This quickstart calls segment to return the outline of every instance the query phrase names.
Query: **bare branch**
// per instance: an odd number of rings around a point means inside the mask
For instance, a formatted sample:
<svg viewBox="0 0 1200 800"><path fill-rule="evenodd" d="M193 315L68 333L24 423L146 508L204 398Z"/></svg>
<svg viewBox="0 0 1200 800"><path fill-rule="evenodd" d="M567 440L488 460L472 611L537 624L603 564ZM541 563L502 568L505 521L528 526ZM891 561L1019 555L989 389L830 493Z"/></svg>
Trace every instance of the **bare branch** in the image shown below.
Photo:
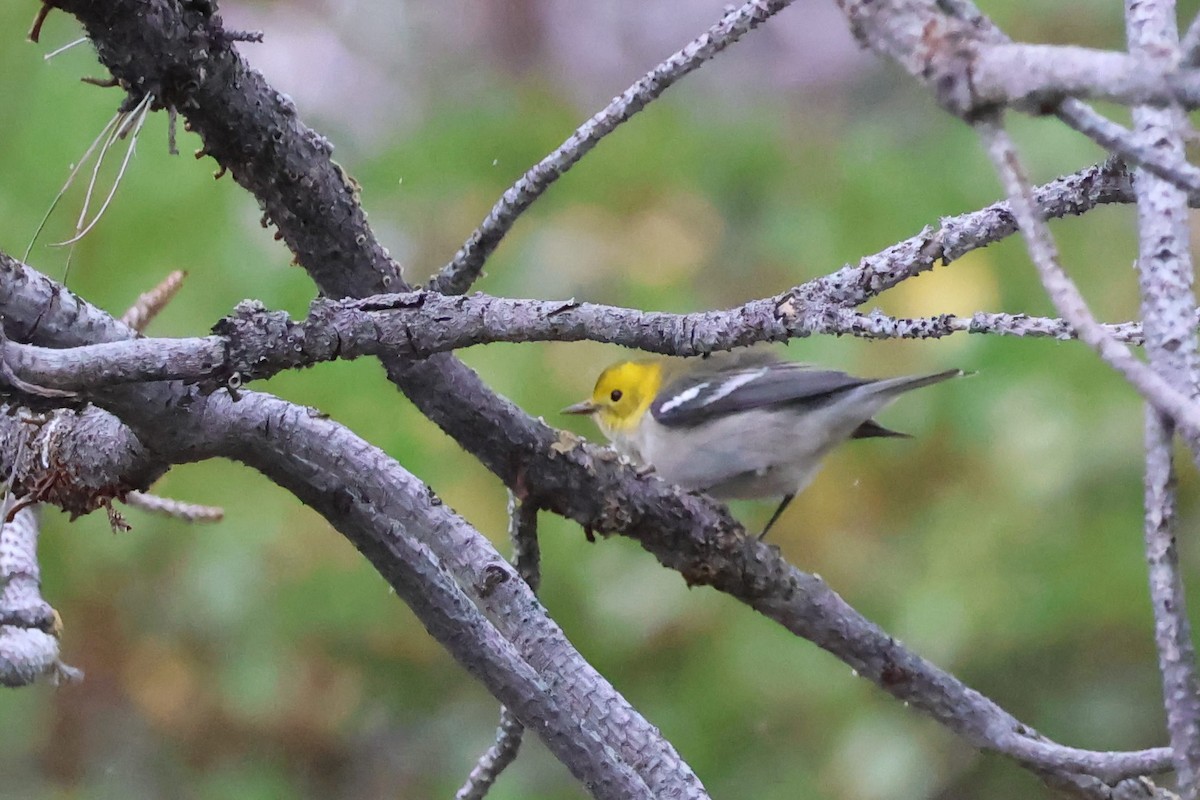
<svg viewBox="0 0 1200 800"><path fill-rule="evenodd" d="M542 738L565 735L557 723L548 728L542 718L571 714L569 726L578 737L580 726L613 748L604 764L631 765L654 792L699 800L706 796L699 780L660 733L581 657L521 580L508 580L511 571L484 537L446 509L429 490L390 458L332 421L265 395L245 391L235 403L224 391L207 397L171 383L114 390L107 403L121 402L155 444L155 455L140 450L140 473L127 464L124 450L110 443L138 439L110 413L93 407L81 414L90 422L79 442L72 437L53 447L37 439L29 449L68 453L71 459L94 466L109 460L109 474L159 475L165 468L162 456L181 462L222 455L255 465L323 514L355 543L414 609L455 658L468 659L475 650L487 651L487 658L510 659L508 647L474 622L436 622L449 612L419 605L430 602L462 604L448 586L486 587L470 601L480 606L537 672L543 688L535 690L520 666L514 678L497 665L463 664ZM12 335L62 347L135 335L132 331L21 263L0 257L0 320ZM395 553L391 536L421 536L416 552ZM0 440L11 440L3 426L10 418L0 413ZM434 585L423 585L420 574L432 569ZM353 493L332 492L330 486L357 486ZM446 568L456 576L448 585L440 580ZM574 756L550 744L564 762ZM543 707L547 693L556 705ZM300 426L303 434L289 428L288 421ZM586 752L580 769L588 769Z"/></svg>
<svg viewBox="0 0 1200 800"><path fill-rule="evenodd" d="M1166 748L1128 753L1097 753L1049 744L988 700L909 651L851 608L819 579L787 564L775 549L747 537L730 518L707 501L687 495L653 478L639 479L655 501L647 505L629 497L621 509L642 509L634 533L655 555L693 581L710 583L834 654L889 693L921 709L975 745L1003 753L1040 769L1086 773L1112 779L1162 770L1170 761ZM424 540L457 575L473 569L476 598L519 649L550 669L542 674L544 680L565 680L570 687L589 685L541 645L562 635L548 618L529 619L536 602L523 582L503 576L496 561L479 570L476 552L495 552L459 519L418 526L411 515L431 513L415 491L397 478L399 466L333 422L305 413L289 412L276 400L248 392L238 404L238 422L223 435L214 452L247 462L297 494L355 540L380 526L382 514L409 529L430 532ZM597 469L605 453L577 446L563 449L562 468L582 460ZM697 530L669 509L680 504L705 514L719 524ZM207 397L206 417L228 418L232 410L224 393ZM164 453L177 446L195 452L185 433L174 434L174 443L160 433L154 441ZM320 488L331 483L358 487L351 497L332 497ZM129 422L161 428L138 403ZM627 725L625 714L606 716L609 732ZM397 569L395 564L375 562L387 577ZM281 439L290 444L283 453L272 443ZM370 545L359 542L359 548L371 555ZM269 426L271 444L263 435Z"/></svg>
<svg viewBox="0 0 1200 800"><path fill-rule="evenodd" d="M5 364L15 370L19 380L27 382L29 377L41 371L31 365L40 363L49 368L44 374L53 381L48 390L63 391L64 386L56 384L61 379L95 387L124 384L146 380L192 380L213 375L228 363L221 337L205 337L196 339L142 339L93 345L69 349L41 348L9 342L4 349ZM0 375L0 387L4 383Z"/></svg>
<svg viewBox="0 0 1200 800"><path fill-rule="evenodd" d="M980 312L966 318L948 314L925 318L894 318L877 311L865 314L831 305L801 306L790 293L725 311L674 314L566 301L512 300L478 294L458 298L420 291L355 300L315 300L307 318L295 323L283 312L267 312L257 303L243 303L215 328L220 335L189 339L146 338L71 348L49 348L7 343L8 364L20 375L17 379L65 393L94 391L107 386L150 381L181 380L213 389L224 386L236 389L282 372L326 361L375 356L421 357L486 343L549 341L599 341L666 355L690 356L751 345L763 341L781 341L818 334L878 339L932 339L961 333L1072 340L1076 333L1062 319ZM1143 332L1138 322L1102 326L1114 340L1141 345Z"/></svg>
<svg viewBox="0 0 1200 800"><path fill-rule="evenodd" d="M517 572L535 594L539 591L541 557L537 526L537 508L534 504L521 499L515 491L508 490L509 537L513 553L511 560Z"/></svg>
<svg viewBox="0 0 1200 800"><path fill-rule="evenodd" d="M1185 799L1196 800L1200 786L1200 688L1197 681L1195 653L1175 542L1175 475L1172 460L1173 424L1155 409L1146 408L1145 545L1165 708L1179 787ZM1144 172L1137 173L1134 184L1138 201L1139 256L1138 267L1148 357L1152 367L1185 395L1196 398L1197 340L1193 323L1197 306L1192 290L1193 276L1187 196L1168 182ZM1179 54L1174 2L1126 2L1126 25L1131 55L1150 65L1171 66ZM1180 109L1139 107L1133 112L1136 134L1167 163L1186 164L1183 136L1187 121ZM1200 449L1192 438L1193 456L1200 461Z"/></svg>
<svg viewBox="0 0 1200 800"><path fill-rule="evenodd" d="M37 546L40 524L40 509L35 506L19 510L10 522L5 523L0 534L0 625L39 629L52 634L57 624L53 608L42 598L40 591L40 568L37 558Z"/></svg>
<svg viewBox="0 0 1200 800"><path fill-rule="evenodd" d="M1200 75L1190 62L1153 64L1132 54L1074 46L1014 43L969 0L838 0L861 44L893 59L928 86L942 107L968 121L1006 106L1036 114L1057 113L1057 105L1068 98L1109 100L1117 103L1194 108L1200 99Z"/></svg>
<svg viewBox="0 0 1200 800"><path fill-rule="evenodd" d="M942 338L956 333L985 334L1025 338L1053 338L1059 340L1076 339L1076 332L1062 319L1016 314L978 312L968 317L949 314L920 318L899 318L888 316L877 310L867 314L834 308L822 315L818 324L813 326L812 332L830 335L848 335L871 339L921 339ZM1141 323L1127 322L1114 324L1103 324L1104 328L1115 340L1135 345L1142 344Z"/></svg>
<svg viewBox="0 0 1200 800"><path fill-rule="evenodd" d="M0 440L9 446L0 449L0 474L10 474L11 490L19 506L42 502L61 508L75 517L105 507L114 499L120 499L133 490L146 488L165 472L167 466L152 459L136 436L127 428L113 426L111 414L90 406L80 411L54 411L41 415L28 414L7 404L0 403Z"/></svg>
<svg viewBox="0 0 1200 800"><path fill-rule="evenodd" d="M1175 160L1164 162L1153 149L1142 142L1129 130L1101 115L1080 101L1069 99L1059 105L1056 114L1065 123L1114 153L1178 187L1187 190L1193 199L1200 193L1200 170L1188 163Z"/></svg>
<svg viewBox="0 0 1200 800"><path fill-rule="evenodd" d="M455 800L481 800L485 797L498 776L517 756L525 726L506 708L501 708L499 722L494 743L481 756L462 787L455 793Z"/></svg>
<svg viewBox="0 0 1200 800"><path fill-rule="evenodd" d="M181 461L223 454L257 466L323 513L364 552L430 630L464 666L545 739L551 750L582 780L592 785L597 796L639 798L651 796L640 777L591 729L580 730L581 721L564 697L571 693L565 685L553 694L542 677L482 613L414 532L424 530L427 540L445 536L447 527L458 527L462 536L475 541L475 552L491 552L492 562L470 562L474 569L462 579L466 586L482 583L499 568L501 581L512 574L484 539L446 509L428 489L380 452L360 441L325 442L355 449L356 469L390 472L387 487L391 510L405 509L399 518L384 515L365 484L336 484L327 472L346 454L330 448L321 467L310 460L320 448L320 437L353 435L328 420L313 416L308 409L247 392L235 408L225 394L194 398L197 408L207 403L206 426L186 425L187 405L175 407L176 430L158 434L157 444L177 448L171 455ZM347 498L326 488L332 485L356 485L366 493L360 501L370 508L370 519L346 513ZM89 449L89 464L111 452L102 437L73 443L80 449ZM94 408L92 416L115 439L125 428L112 415ZM578 692L605 698L602 686L587 686ZM289 443L288 455L268 454L281 440ZM171 394L165 385L156 395L160 403Z"/></svg>
<svg viewBox="0 0 1200 800"><path fill-rule="evenodd" d="M933 0L886 0L874 4L856 0L838 0L858 36L867 45L894 58L938 94L940 103L959 114L978 113L970 103L969 62L978 43L1007 43L1007 38L967 0L954 0L945 5L955 16L945 15ZM1058 265L1056 250L1032 194L1032 190L1019 165L1013 145L993 114L984 115L976 124L1005 187L1014 213L1047 290L1063 317L1089 345L1130 380L1140 393L1187 430L1191 437L1200 437L1200 408L1160 378L1105 332L1088 310L1081 295ZM1158 175L1164 166L1167 180L1176 180L1175 163L1164 165L1161 159L1152 156L1138 162ZM1063 104L1085 116L1095 114L1075 100ZM1191 189L1200 188L1200 170L1195 170L1197 179Z"/></svg>
<svg viewBox="0 0 1200 800"><path fill-rule="evenodd" d="M501 708L499 722L494 743L481 755L464 784L455 795L456 800L483 800L498 777L517 757L524 730L519 720L506 708ZM536 595L540 582L540 551L537 536L537 508L531 504L522 502L513 490L508 490L509 535L513 550L512 563L517 572Z"/></svg>
<svg viewBox="0 0 1200 800"><path fill-rule="evenodd" d="M1183 395L1137 358L1123 345L1112 338L1091 313L1078 289L1061 268L1056 248L1044 222L1038 214L1032 196L1032 190L1022 169L1013 143L998 121L990 118L976 124L976 128L1009 196L1013 210L1026 241L1031 259L1038 269L1044 287L1061 315L1076 331L1079 338L1090 346L1111 366L1127 378L1142 396L1172 418L1194 438L1200 438L1200 407L1190 397Z"/></svg>
<svg viewBox="0 0 1200 800"><path fill-rule="evenodd" d="M499 577L509 573L486 540L429 498L428 490L382 453L336 423L264 395L247 391L236 404L223 392L172 399L170 387L114 389L97 399L127 419L166 458L191 460L220 454L255 466L322 513L354 542L389 580L407 566L394 564L390 537L411 530L464 585L476 587L473 598L539 672L548 692L584 711L581 716L654 786L692 774L683 763L663 760L670 747L577 655L550 618L530 612L540 607L524 581ZM527 487L533 504L550 503L598 532L617 532L634 537L666 566L680 572L689 583L710 585L734 596L791 631L828 650L885 691L933 717L976 746L1006 754L1033 769L1066 778L1080 771L1109 780L1167 769L1171 753L1165 748L1125 753L1100 753L1064 747L1046 741L985 697L913 653L857 612L818 578L790 566L774 548L748 537L720 506L621 465L611 450L590 447L564 433L539 445L548 459L527 458L515 483ZM73 345L95 335L50 308L38 327L54 340ZM0 311L6 325L29 325L42 305L9 306L4 303L4 273L0 270ZM546 492L552 481L546 472L572 487L596 486L595 494ZM675 784L684 792L702 792L693 776ZM347 494L327 492L329 485L357 487ZM473 394L473 386L458 384L455 391ZM507 705L506 694L488 685ZM511 439L499 445L511 454Z"/></svg>
<svg viewBox="0 0 1200 800"><path fill-rule="evenodd" d="M1179 800L1179 796L1173 792L1158 786L1146 777L1140 776L1121 780L1110 785L1091 777L1079 775L1072 775L1065 778L1058 776L1044 776L1048 785L1060 791L1066 796L1088 800Z"/></svg>
<svg viewBox="0 0 1200 800"><path fill-rule="evenodd" d="M1160 159L1154 149L1146 145L1132 132L1100 114L1078 98L1064 98L1056 105L1051 103L1036 111L1040 113L1052 113L1069 126L1090 138L1112 153L1190 192L1193 205L1200 194L1200 171L1185 162L1181 164L1174 159L1167 161ZM955 18L968 24L990 43L1010 43L1010 38L976 7L972 0L938 0L938 7Z"/></svg>
<svg viewBox="0 0 1200 800"><path fill-rule="evenodd" d="M855 33L864 45L895 60L913 76L924 83L942 107L969 122L996 113L996 98L981 103L974 86L974 66L988 48L1011 44L1009 38L968 0L838 0ZM1048 101L1033 109L1038 113L1051 113L1111 151L1194 194L1200 194L1200 170L1187 164L1164 163L1152 150L1139 143L1131 132L1098 114L1079 99L1069 98L1060 102Z"/></svg>
<svg viewBox="0 0 1200 800"><path fill-rule="evenodd" d="M1190 69L1171 70L1169 64L1157 71L1144 61L1127 53L1072 46L1006 43L981 46L971 68L971 89L976 107L995 106L1010 106L1039 113L1068 97L1106 100L1129 105L1139 104L1160 106L1177 105L1193 109L1200 100L1200 72Z"/></svg>
<svg viewBox="0 0 1200 800"><path fill-rule="evenodd" d="M546 189L585 155L605 136L661 95L669 87L790 4L793 0L749 0L739 7L730 10L711 28L655 67L582 125L560 146L527 171L501 198L455 256L431 281L430 287L445 294L462 294L475 282L488 258L519 217Z"/></svg>
<svg viewBox="0 0 1200 800"><path fill-rule="evenodd" d="M1176 514L1176 475L1172 458L1173 423L1149 405L1145 411L1145 439L1146 453L1144 538L1155 633L1169 734L1178 782L1186 797L1195 797L1197 718L1195 656L1175 538Z"/></svg>
<svg viewBox="0 0 1200 800"><path fill-rule="evenodd" d="M910 277L951 262L972 251L1002 240L1017 232L1017 223L1007 200L974 212L943 219L937 228L929 228L876 254L864 258L855 266L848 265L833 273L809 282L791 292L800 303L809 305L830 302L842 307L855 307ZM1124 165L1117 160L1110 160L1059 178L1034 189L1034 201L1044 219L1083 214L1101 204L1132 202L1133 193Z"/></svg>
<svg viewBox="0 0 1200 800"><path fill-rule="evenodd" d="M572 445L489 391L474 373L443 353L420 362L384 358L390 376L422 411L513 488L524 481L536 503L600 530L629 534L694 583L709 583L737 597L838 654L886 690L913 703L982 747L1011 747L1007 730L1029 739L1025 729L985 699L907 651L851 610L818 580L787 565L772 551L747 540L721 511L700 498L681 495L657 481L605 461L605 452ZM170 9L157 16L124 13L127 0L116 0L101 10L84 0L62 0L61 5L82 18L106 65L130 85L164 84L164 101L187 112L193 127L204 135L206 148L264 203L286 241L326 294L363 296L399 288L398 272L372 236L351 193L327 192L328 153L302 137L310 134L261 79L219 47L212 48L213 64L197 58L186 40L191 30L210 24L200 7L188 7L182 20ZM185 436L184 425L159 430L164 415L183 413L165 403L134 402L149 388L111 390L105 401L124 404L130 421L154 429L156 449L169 454L176 449L156 437ZM1170 763L1166 750L1121 755L1065 753L1066 763L1095 766L1100 774L1117 777ZM206 398L190 395L201 408L207 402L217 420L234 413L224 392ZM303 166L308 191L295 191L294 169ZM196 444L177 440L178 452L195 458ZM505 593L521 581L508 580L480 603ZM253 146L269 135L276 144L271 149ZM303 475L276 478L291 488ZM462 550L445 553L445 564L462 557ZM371 501L386 502L388 495L368 492ZM332 499L303 496L318 507Z"/></svg>
<svg viewBox="0 0 1200 800"><path fill-rule="evenodd" d="M1194 18L1180 44L1180 65L1186 67L1194 67L1200 64L1200 12Z"/></svg>
<svg viewBox="0 0 1200 800"><path fill-rule="evenodd" d="M875 313L866 317L836 307L857 305L906 279L1013 234L1017 226L1006 201L971 213L943 219L936 230L930 229L859 262L773 298L752 302L734 310L675 316L563 301L504 300L481 295L448 300L420 292L338 303L318 300L302 330L280 315L267 315L254 303L241 308L234 319L223 323L227 337L252 322L279 348L263 347L251 331L239 336L244 356L234 359L218 336L201 340L124 342L117 348L39 354L35 360L43 372L28 377L50 387L83 389L125 382L175 379L232 381L233 385L324 360L387 353L402 356L421 356L486 342L592 339L655 352L690 355L762 341L821 333L926 338L962 331L1062 338L1071 332L1060 321L1007 315L974 315L969 322L949 316L892 323ZM1082 214L1100 204L1130 202L1134 196L1123 164L1107 161L1037 187L1035 197L1044 216ZM1125 323L1112 329L1114 337L1137 344L1139 330ZM19 264L0 252L0 267Z"/></svg>
<svg viewBox="0 0 1200 800"><path fill-rule="evenodd" d="M17 512L11 522L3 522L0 528L0 686L14 687L27 685L43 677L48 677L55 682L75 682L82 679L82 672L63 663L59 658L59 631L61 624L55 611L42 597L40 591L40 568L36 558L40 522L37 507L27 507Z"/></svg>

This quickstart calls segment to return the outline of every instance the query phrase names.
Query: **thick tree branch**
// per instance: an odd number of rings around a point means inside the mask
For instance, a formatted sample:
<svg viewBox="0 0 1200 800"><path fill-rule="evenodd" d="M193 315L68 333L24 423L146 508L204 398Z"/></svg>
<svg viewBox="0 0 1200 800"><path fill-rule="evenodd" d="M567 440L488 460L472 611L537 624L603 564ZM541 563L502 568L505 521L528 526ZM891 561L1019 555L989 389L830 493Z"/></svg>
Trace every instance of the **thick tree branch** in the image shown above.
<svg viewBox="0 0 1200 800"><path fill-rule="evenodd" d="M858 613L817 577L798 570L782 559L777 549L748 537L720 506L619 464L611 450L590 447L564 433L545 445L554 469L572 481L599 481L606 503L596 508L587 494L578 496L580 521L601 532L625 532L691 583L713 585L830 652L889 693L932 716L976 746L1009 755L1030 768L1066 779L1080 771L1107 780L1163 770L1170 762L1167 748L1127 753L1098 753L1052 744L974 690L908 650ZM524 581L497 578L494 548L453 515L427 519L429 493L383 454L335 423L266 396L247 391L236 404L226 394L171 396L178 388L136 386L103 391L98 400L127 419L166 459L191 460L219 455L251 463L327 516L390 578L401 568L388 562L390 537L407 530L417 536L467 586L503 632L534 664L552 692L578 703L576 693L553 688L589 685L594 671L573 654L551 619L529 612L539 607ZM0 279L0 313L13 336L40 319L39 332L60 344L78 344L92 333L60 329L53 308L43 312L44 304L8 306ZM655 754L642 737L658 733L638 725L616 695L586 719L612 721L604 736L626 744L620 752ZM640 770L665 769L659 754L651 762L631 760ZM529 490L540 484L537 473L527 476ZM592 691L584 702L597 703L602 694ZM37 284L27 276L24 287Z"/></svg>
<svg viewBox="0 0 1200 800"><path fill-rule="evenodd" d="M632 763L618 747L630 741L612 732L622 721L612 715L617 707L628 707L602 677L589 668L536 603L531 591L484 537L453 513L423 484L387 456L333 421L269 396L245 392L235 413L226 392L203 398L207 414L226 422L208 455L231 457L254 467L310 505L355 544L450 653L529 728L536 731L549 748L597 797L651 798L657 796L640 774L646 765ZM514 627L537 624L538 617L551 636L563 665L581 664L577 671L548 669L536 661L513 634ZM191 412L173 408L164 416L175 419L178 434L154 437L169 455L195 452L185 428L195 427ZM112 400L112 408L136 426L160 431L165 418L147 418L144 402L130 395ZM661 751L661 738L636 754L643 759ZM687 797L707 797L695 779ZM597 707L593 693L606 698L612 707ZM596 679L589 684L575 680L586 671ZM497 596L510 598L505 606L496 602Z"/></svg>
<svg viewBox="0 0 1200 800"><path fill-rule="evenodd" d="M969 122L996 113L1001 107L994 98L981 103L974 86L974 69L985 49L1010 45L1009 38L968 0L837 0L861 44L896 61L912 76L923 82L943 108ZM1130 131L1100 115L1076 98L1049 100L1032 109L1038 113L1052 113L1105 148L1192 193L1200 195L1200 170L1190 165L1164 162L1153 149L1142 145ZM1026 103L1021 108L1028 111L1032 104Z"/></svg>
<svg viewBox="0 0 1200 800"><path fill-rule="evenodd" d="M1011 106L1040 113L1067 98L1105 100L1129 105L1180 106L1194 109L1200 101L1200 72L1193 69L1172 70L1170 64L1154 70L1144 59L1127 53L1071 46L1013 43L980 45L970 69L971 89L974 107Z"/></svg>
<svg viewBox="0 0 1200 800"><path fill-rule="evenodd" d="M357 439L342 427L312 414L310 410L254 393L245 393L235 407L224 392L208 397L181 395L169 385L126 390L125 403L157 412L136 414L157 446L155 457L180 462L223 455L256 466L319 511L362 551L435 636L459 662L544 739L551 750L599 796L645 798L653 794L622 757L610 751L608 743L621 740L582 722L578 710L605 698L620 707L623 703L605 682L580 686L558 676L543 676L481 612L426 543L450 538L473 558L456 555L455 572L468 585L507 580L510 571L484 538L447 510L429 490L382 453ZM88 417L115 439L126 427L108 413L92 407ZM87 463L97 463L110 454L103 437L87 439ZM381 480L385 471L388 504L380 503L372 487L357 478L359 470ZM559 634L564 662L583 661ZM446 529L457 525L458 537L451 537ZM330 448L319 458L322 439ZM398 516L378 511L386 505ZM369 518L353 512L371 509ZM63 447L77 444L65 437ZM498 562L506 572L494 573Z"/></svg>
<svg viewBox="0 0 1200 800"><path fill-rule="evenodd" d="M146 489L166 471L167 465L150 455L140 440L128 429L112 430L109 415L91 406L78 410L61 410L44 413L28 413L9 403L0 403L0 437L8 446L0 451L4 472L10 471L11 491L17 499L17 507L43 502L59 507L74 516L86 514L124 498L130 491Z"/></svg>
<svg viewBox="0 0 1200 800"><path fill-rule="evenodd" d="M389 374L426 414L512 487L523 481L536 503L602 530L631 534L663 561L697 583L708 583L730 593L838 655L888 691L913 703L977 744L1007 752L1014 749L1013 737L1026 744L1029 734L993 704L907 651L849 608L819 580L785 564L774 551L746 538L726 515L706 501L686 495L606 460L605 452L572 445L489 391L476 375L448 356L438 354L418 364L387 358ZM362 237L359 247L322 250L298 248L297 214L271 213L300 260L326 293L375 294L386 277L395 291L395 271L358 216L320 215L307 219L304 235L319 239L327 227L338 234L327 243ZM208 148L254 192L264 191L287 206L286 193L253 185L281 166L276 160L252 164L260 147L231 148L230 141L241 141L241 130L218 143L224 125L245 123L253 142L266 141L261 120L240 120L237 114L227 115L218 84L234 76L225 73L199 94L173 84L164 97L183 96L204 106L200 129ZM141 16L128 0L118 0L99 9L82 0L62 2L85 21L90 35L107 42L98 49L109 68L138 87L154 79L153 64L120 52L120 48L161 44L154 36L137 36ZM1167 762L1165 750L1123 755L1065 752L1066 762L1109 776L1138 773ZM266 119L275 119L279 100L260 82L253 83ZM154 4L170 26L212 25L212 19L184 21ZM271 158L296 144L284 129ZM195 400L219 403L223 413L230 413L224 392ZM177 420L177 430L186 429L196 418L184 416ZM197 66L185 61L178 64L185 76ZM136 404L128 413L146 414L146 404ZM114 399L135 389L109 390ZM179 442L180 453L190 452L186 442ZM190 117L187 104L175 104ZM178 409L165 409L161 413L184 413ZM500 590L520 581L505 581ZM210 34L207 44L220 45ZM291 191L295 184L278 182Z"/></svg>
<svg viewBox="0 0 1200 800"><path fill-rule="evenodd" d="M413 608L443 645L484 683L543 738L584 727L617 751L615 756L598 751L568 753L565 743L548 743L560 758L584 761L567 766L588 772L609 766L588 767L588 758L632 766L655 793L672 791L685 798L705 798L703 787L667 741L576 652L531 594L514 591L521 582L491 568L501 558L487 540L441 506L432 493L390 459L337 424L313 416L310 411L249 391L235 404L224 391L207 397L173 383L110 390L107 404L128 409L153 439L154 451L140 450L135 465L127 464L126 448L113 448L109 443L139 439L110 413L91 406L83 413L89 424L79 442L62 434L47 442L36 440L21 451L44 452L57 462L60 450L101 474L131 473L156 477L170 464L221 456L243 460L259 468L321 512L356 544L389 581L410 581L398 594L438 599L441 606ZM0 258L0 318L8 335L62 348L137 334L21 263ZM473 620L450 623L448 616L467 614L461 599L437 575L449 567L464 587L491 585L491 592L474 598L540 674L541 689L519 668L514 677L507 677L500 663L485 664L487 658L512 661L507 646ZM418 536L417 544L403 541L404 558L413 558L412 547L422 556L408 565L391 563L400 557L392 538ZM0 415L0 440L17 440L5 426L17 425L13 416ZM288 439L285 418L309 432L296 440ZM11 450L0 450L0 473L7 471ZM376 503L350 503L365 491ZM348 517L347 502L367 517ZM487 656L471 656L476 647L490 652ZM385 514L387 504L395 504L395 516ZM337 487L359 487L350 496ZM313 447L313 453L302 452L301 443ZM553 696L551 708L538 708ZM573 725L561 716L569 709Z"/></svg>

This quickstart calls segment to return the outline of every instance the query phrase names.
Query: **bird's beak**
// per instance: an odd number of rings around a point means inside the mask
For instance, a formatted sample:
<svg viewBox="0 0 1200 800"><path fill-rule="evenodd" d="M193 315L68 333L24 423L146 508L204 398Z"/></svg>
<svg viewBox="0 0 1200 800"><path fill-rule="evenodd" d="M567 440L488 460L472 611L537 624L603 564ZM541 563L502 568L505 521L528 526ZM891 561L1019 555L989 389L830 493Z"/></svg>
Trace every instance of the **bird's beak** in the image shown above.
<svg viewBox="0 0 1200 800"><path fill-rule="evenodd" d="M561 413L565 414L580 415L589 415L599 411L599 406L589 400L574 404L562 409Z"/></svg>

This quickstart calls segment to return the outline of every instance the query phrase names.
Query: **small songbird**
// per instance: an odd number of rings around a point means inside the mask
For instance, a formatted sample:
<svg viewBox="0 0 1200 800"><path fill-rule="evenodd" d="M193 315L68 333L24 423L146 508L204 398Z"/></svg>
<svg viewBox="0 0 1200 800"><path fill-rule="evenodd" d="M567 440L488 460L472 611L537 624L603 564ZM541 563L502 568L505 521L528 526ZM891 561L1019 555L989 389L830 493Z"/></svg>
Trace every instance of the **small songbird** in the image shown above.
<svg viewBox="0 0 1200 800"><path fill-rule="evenodd" d="M925 375L869 380L757 354L703 359L655 359L623 361L604 369L596 383L591 398L563 409L563 413L591 415L619 453L654 470L663 479L688 489L704 491L719 499L783 497L758 538L764 537L795 496L812 481L824 456L838 444L853 438L906 437L875 422L872 417L902 393L965 374L955 369Z"/></svg>

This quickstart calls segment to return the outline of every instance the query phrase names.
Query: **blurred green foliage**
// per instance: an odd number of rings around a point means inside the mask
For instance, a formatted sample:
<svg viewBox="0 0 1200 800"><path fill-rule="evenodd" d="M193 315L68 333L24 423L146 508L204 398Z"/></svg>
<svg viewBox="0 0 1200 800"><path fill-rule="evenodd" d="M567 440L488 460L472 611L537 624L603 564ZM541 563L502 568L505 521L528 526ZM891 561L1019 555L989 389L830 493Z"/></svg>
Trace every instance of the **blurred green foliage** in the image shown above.
<svg viewBox="0 0 1200 800"><path fill-rule="evenodd" d="M157 493L226 508L224 523L194 527L129 511L133 532L112 535L101 514L74 523L48 512L42 543L45 594L65 619L64 658L87 671L84 684L58 690L45 686L0 693L0 798L449 797L493 734L496 704L445 655L350 545L292 497L243 466L223 462L179 466L161 481ZM962 336L930 343L816 339L791 342L787 355L878 376L959 365L979 375L920 393L887 412L885 423L918 434L914 441L857 443L838 453L771 535L790 560L818 574L884 628L1050 736L1077 747L1129 749L1165 743L1141 547L1141 406L1131 391L1080 344ZM492 260L479 289L508 296L566 297L677 311L723 307L783 290L997 198L998 186L973 136L894 69L871 65L834 84L728 97L709 79L766 43L770 25L682 84L598 147L523 218ZM1048 796L1036 779L998 758L981 755L855 676L841 663L711 589L691 590L628 540L587 543L576 526L543 515L544 601L578 647L677 746L716 797L853 799ZM624 83L583 100L549 68L491 69L479 53L456 78L433 69L405 79L429 84L404 122L361 136L355 108L300 112L339 145L338 160L360 181L373 224L418 282L450 257L503 190ZM197 336L245 296L302 315L314 289L259 220L254 202L230 180L212 181L212 161L167 155L165 115L154 114L105 220L74 249L68 285L116 314L173 268L189 270L190 283L150 330L154 335ZM86 44L44 63L41 54L79 35L72 19L53 13L38 47L21 42L33 3L0 6L0 97L0 248L19 256L72 165L113 112L120 93L78 83L77 76L100 73ZM257 387L322 409L390 453L505 549L502 486L408 405L371 361L325 365ZM909 282L878 300L892 314L1051 311L1019 241L1004 242ZM495 389L557 425L556 409L584 395L615 348L578 344L484 347L461 354ZM1120 207L1054 223L1066 263L1103 319L1135 316L1133 210ZM1118 5L1100 15L1084 0L1048 6L997 0L986 8L1018 38L1113 47L1123 43ZM1039 181L1099 159L1098 149L1050 120L1012 121ZM498 800L583 797L583 792L535 740L491 794ZM44 245L68 237L83 194L76 185L55 212L30 263L61 279L68 253ZM1190 586L1197 586L1195 475L1183 458L1180 538ZM736 513L760 525L770 504L738 503ZM291 10L261 3L253 9L279 25ZM287 92L293 75L267 72ZM199 142L181 131L185 155Z"/></svg>

